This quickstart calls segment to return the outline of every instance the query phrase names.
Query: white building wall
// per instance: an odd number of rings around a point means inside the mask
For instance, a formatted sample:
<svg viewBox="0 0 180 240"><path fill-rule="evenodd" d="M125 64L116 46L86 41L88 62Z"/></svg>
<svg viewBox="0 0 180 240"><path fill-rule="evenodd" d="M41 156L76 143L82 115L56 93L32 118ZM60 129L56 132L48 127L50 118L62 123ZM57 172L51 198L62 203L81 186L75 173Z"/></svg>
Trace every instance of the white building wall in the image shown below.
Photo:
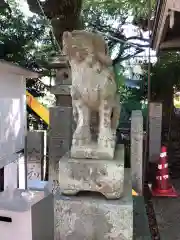
<svg viewBox="0 0 180 240"><path fill-rule="evenodd" d="M16 152L24 148L26 127L26 86L25 77L12 73L2 72L0 68L0 168L6 165L10 162L15 161L17 156Z"/></svg>

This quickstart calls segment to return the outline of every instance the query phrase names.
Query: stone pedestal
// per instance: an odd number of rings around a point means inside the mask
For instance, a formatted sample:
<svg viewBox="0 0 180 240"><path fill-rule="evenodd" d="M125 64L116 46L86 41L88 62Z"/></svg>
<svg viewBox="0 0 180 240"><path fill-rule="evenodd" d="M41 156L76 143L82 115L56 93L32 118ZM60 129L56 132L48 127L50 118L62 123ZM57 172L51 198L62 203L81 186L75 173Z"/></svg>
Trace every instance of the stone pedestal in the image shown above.
<svg viewBox="0 0 180 240"><path fill-rule="evenodd" d="M59 162L59 180L61 191L64 194L70 195L74 195L80 191L93 191L102 193L105 197L109 199L113 199L120 198L123 192L124 178L124 146L119 144L115 152L115 156L114 160L108 161L109 160L85 159L79 159L69 158L68 154L63 157Z"/></svg>
<svg viewBox="0 0 180 240"><path fill-rule="evenodd" d="M56 222L56 240L94 240L92 239L101 240L132 240L133 230L133 203L131 193L132 188L131 183L130 170L125 170L124 192L123 197L117 200L106 200L98 196L64 197L60 195L55 195Z"/></svg>
<svg viewBox="0 0 180 240"><path fill-rule="evenodd" d="M104 159L112 161L113 160L115 151L114 152L115 144L115 139L114 142L107 143L106 147L98 146L98 143L96 142L92 143L88 145L77 146L72 145L71 150L71 156L78 159L78 158L81 159L87 158L90 159L95 159L100 160Z"/></svg>
<svg viewBox="0 0 180 240"><path fill-rule="evenodd" d="M0 224L1 240L18 240L22 239L29 240L37 240L35 239L42 240L40 239L47 240L54 240L54 198L52 194L46 195L43 191L39 192L30 192L33 194L31 198L22 197L21 193L26 193L17 189L11 194L5 192L0 194Z"/></svg>
<svg viewBox="0 0 180 240"><path fill-rule="evenodd" d="M73 79L71 91L73 102L73 111L74 119L77 124L73 136L71 149L58 158L57 152L53 149L55 144L49 144L50 152L50 169L51 175L48 187L52 190L55 196L56 240L132 240L133 205L131 193L132 191L130 171L124 171L124 146L120 145L116 147L116 129L119 122L119 115L120 101L117 92L117 88L113 74L110 68L111 60L107 53L106 45L102 37L95 34L77 31L71 40L71 34L66 32L63 36L63 43L64 52L67 56L72 72L71 72ZM58 64L56 84L50 91L56 95L58 107L67 106L68 98L71 99L70 94L70 83L66 81L62 82L62 74L65 69L59 62ZM63 112L63 116L55 119L62 124L57 128L52 125L50 120L50 135L54 131L55 136L64 134L65 141L69 142L69 135L65 134L69 132L75 125L70 117L68 119ZM61 144L61 139L56 138L59 151L66 148ZM68 129L62 123L62 118L65 118L65 125L71 124ZM71 78L67 72L66 77L70 80ZM86 58L86 53L85 48L88 49ZM83 45L78 43L83 41Z"/></svg>

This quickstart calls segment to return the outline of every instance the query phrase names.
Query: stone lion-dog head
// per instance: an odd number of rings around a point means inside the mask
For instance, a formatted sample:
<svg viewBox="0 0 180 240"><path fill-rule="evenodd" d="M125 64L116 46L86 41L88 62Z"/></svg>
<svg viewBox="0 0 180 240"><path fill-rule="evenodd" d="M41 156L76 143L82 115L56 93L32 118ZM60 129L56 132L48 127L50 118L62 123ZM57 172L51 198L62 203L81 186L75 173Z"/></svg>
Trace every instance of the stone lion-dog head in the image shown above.
<svg viewBox="0 0 180 240"><path fill-rule="evenodd" d="M63 53L68 56L69 61L74 60L78 61L76 62L81 62L85 60L88 56L91 56L92 60L93 61L89 64L92 65L97 61L102 65L104 65L104 67L112 66L112 61L109 55L108 54L108 48L106 43L103 37L99 34L90 32L83 30L75 30L71 32L66 31L63 35Z"/></svg>

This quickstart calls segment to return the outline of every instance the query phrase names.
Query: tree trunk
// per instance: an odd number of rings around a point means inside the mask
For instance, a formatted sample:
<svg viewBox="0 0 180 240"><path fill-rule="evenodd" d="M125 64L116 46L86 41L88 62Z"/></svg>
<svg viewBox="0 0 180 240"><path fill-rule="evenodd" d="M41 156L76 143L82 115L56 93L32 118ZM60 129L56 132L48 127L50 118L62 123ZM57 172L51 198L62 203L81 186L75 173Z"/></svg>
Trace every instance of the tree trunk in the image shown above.
<svg viewBox="0 0 180 240"><path fill-rule="evenodd" d="M60 46L61 46L62 40L62 35L64 31L70 31L83 28L83 22L81 16L82 0L46 0L41 2L41 6L46 16L51 22L54 32L56 39ZM40 15L42 15L42 12L37 0L27 0L27 2L31 11Z"/></svg>

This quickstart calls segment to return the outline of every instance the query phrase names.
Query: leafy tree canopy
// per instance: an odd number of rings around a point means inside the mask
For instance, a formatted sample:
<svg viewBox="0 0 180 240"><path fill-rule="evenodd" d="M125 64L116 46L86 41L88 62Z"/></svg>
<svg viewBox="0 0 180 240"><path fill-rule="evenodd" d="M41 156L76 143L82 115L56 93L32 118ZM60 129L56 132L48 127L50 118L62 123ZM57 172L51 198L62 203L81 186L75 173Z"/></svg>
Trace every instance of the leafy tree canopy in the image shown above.
<svg viewBox="0 0 180 240"><path fill-rule="evenodd" d="M76 8L82 7L82 13L84 28L102 33L105 37L108 43L111 55L112 55L114 68L117 80L118 80L120 89L122 93L122 101L131 97L132 100L135 95L138 102L145 95L144 90L128 89L124 85L124 67L122 63L132 58L143 51L149 44L149 40L143 38L143 32L141 28L135 28L133 36L128 37L125 33L125 29L129 23L130 25L134 17L137 19L142 16L146 17L148 12L147 1L143 0L139 1L131 0L115 0L111 1L107 0L84 0L82 6L80 0L63 0L59 1L55 0L45 0L47 4L45 10L48 9L45 13L48 19L50 19L53 27L55 36L59 39L59 29L62 27L60 21L63 21L63 30L70 30L74 25L70 26L70 21L68 21L68 14L67 9L74 4L78 7ZM11 62L15 62L32 70L38 71L47 76L51 73L47 67L50 56L54 55L57 51L50 29L47 25L47 21L42 14L35 14L31 17L25 18L21 11L19 10L15 0L9 0L10 11L6 8L0 6L0 57ZM32 81L28 81L28 88L34 96L39 96L45 88L41 81ZM40 13L40 9L37 5L37 1L32 0L28 0L28 3L31 8L36 2L36 10ZM61 13L65 14L63 18L57 18ZM78 18L79 10L73 12ZM56 24L53 23L55 15L56 17ZM137 42L137 40L144 40L141 42ZM146 79L146 73L144 77Z"/></svg>

